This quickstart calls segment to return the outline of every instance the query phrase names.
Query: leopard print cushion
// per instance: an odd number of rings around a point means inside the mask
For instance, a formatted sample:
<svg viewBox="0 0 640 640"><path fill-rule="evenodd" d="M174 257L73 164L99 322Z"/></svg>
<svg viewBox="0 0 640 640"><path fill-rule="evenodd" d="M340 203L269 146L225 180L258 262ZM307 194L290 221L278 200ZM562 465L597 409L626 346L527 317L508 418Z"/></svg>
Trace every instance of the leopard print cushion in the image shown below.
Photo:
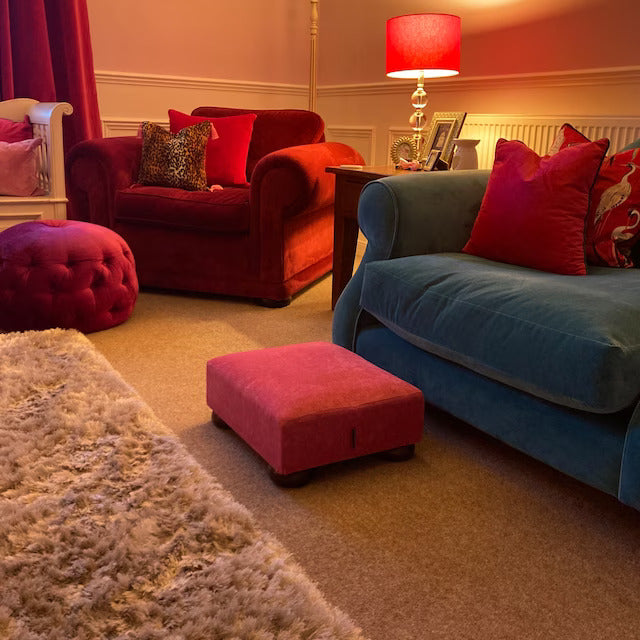
<svg viewBox="0 0 640 640"><path fill-rule="evenodd" d="M203 122L184 128L175 135L156 124L144 121L141 126L142 139L142 153L138 179L138 184L171 187L194 191L207 189L207 183L205 167L205 153L207 142L211 134L211 123Z"/></svg>

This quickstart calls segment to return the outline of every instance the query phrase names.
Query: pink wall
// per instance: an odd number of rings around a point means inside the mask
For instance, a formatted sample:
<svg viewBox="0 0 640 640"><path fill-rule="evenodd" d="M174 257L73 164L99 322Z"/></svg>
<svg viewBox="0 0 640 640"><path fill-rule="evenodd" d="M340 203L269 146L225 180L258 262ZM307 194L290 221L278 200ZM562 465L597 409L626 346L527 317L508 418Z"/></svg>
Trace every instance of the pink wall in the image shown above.
<svg viewBox="0 0 640 640"><path fill-rule="evenodd" d="M489 32L468 35L464 38L461 54L461 74L470 76L541 72L640 65L640 49L638 45L640 22L640 0L607 0L596 5L548 19Z"/></svg>
<svg viewBox="0 0 640 640"><path fill-rule="evenodd" d="M640 47L636 45L640 24L640 0L579 0L550 3L545 0L528 0L524 4L518 0L497 2L486 0L467 1L451 0L447 3L432 2L427 8L424 2L405 0L395 2L371 0L320 0L319 85L382 82L387 80L385 73L385 24L387 18L409 12L434 11L448 11L462 16L461 76L512 74L636 65L640 65ZM520 5L529 12L525 21L512 11ZM492 16L501 27L492 29ZM509 7L511 11L508 17L504 14ZM533 15L536 5L540 9Z"/></svg>
<svg viewBox="0 0 640 640"><path fill-rule="evenodd" d="M308 80L309 5L305 0L238 0L230 2L213 2L209 0L183 0L179 3L154 0L87 0L96 70L280 83L305 84Z"/></svg>
<svg viewBox="0 0 640 640"><path fill-rule="evenodd" d="M635 65L640 64L640 48L636 44L640 13L640 0L432 0L428 8L422 0L319 0L320 23L318 84L385 82L385 19L407 12L448 11L462 15L462 76L492 75ZM308 83L310 3L306 0L251 0L216 2L209 0L182 0L183 11L175 10L176 3L160 3L154 0L88 0L95 66L99 70L294 84Z"/></svg>

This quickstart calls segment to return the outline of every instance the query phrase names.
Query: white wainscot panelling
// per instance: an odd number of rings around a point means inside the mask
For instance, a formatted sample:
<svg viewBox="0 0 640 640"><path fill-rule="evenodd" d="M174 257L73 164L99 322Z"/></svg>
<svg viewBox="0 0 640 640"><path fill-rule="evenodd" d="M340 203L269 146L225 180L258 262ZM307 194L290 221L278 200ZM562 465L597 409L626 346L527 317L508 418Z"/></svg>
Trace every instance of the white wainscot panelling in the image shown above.
<svg viewBox="0 0 640 640"><path fill-rule="evenodd" d="M268 109L293 108L308 108L308 87L300 85L216 79L102 71L96 71L96 83L105 136L135 135L141 121L148 120L161 124L167 123L167 111L171 108L189 113L198 106L213 106Z"/></svg>
<svg viewBox="0 0 640 640"><path fill-rule="evenodd" d="M25 197L15 198L7 196L2 198L2 203L6 208L10 206L10 211L0 211L0 231L22 222L35 220L52 219L66 219L66 198L32 197Z"/></svg>
<svg viewBox="0 0 640 640"><path fill-rule="evenodd" d="M481 140L477 147L480 169L490 169L493 164L496 143L500 138L521 140L540 155L547 153L560 127L568 122L590 139L610 138L610 152L615 152L640 137L640 117L600 116L546 116L489 114L468 114L459 137Z"/></svg>
<svg viewBox="0 0 640 640"><path fill-rule="evenodd" d="M137 135L141 123L145 119L121 118L102 118L103 137L128 136L133 136ZM169 130L169 119L163 120L152 119L153 122Z"/></svg>
<svg viewBox="0 0 640 640"><path fill-rule="evenodd" d="M375 145L376 141L375 127L371 126L343 125L326 125L325 134L327 141L340 142L348 145L354 148L363 156L366 165L376 165Z"/></svg>

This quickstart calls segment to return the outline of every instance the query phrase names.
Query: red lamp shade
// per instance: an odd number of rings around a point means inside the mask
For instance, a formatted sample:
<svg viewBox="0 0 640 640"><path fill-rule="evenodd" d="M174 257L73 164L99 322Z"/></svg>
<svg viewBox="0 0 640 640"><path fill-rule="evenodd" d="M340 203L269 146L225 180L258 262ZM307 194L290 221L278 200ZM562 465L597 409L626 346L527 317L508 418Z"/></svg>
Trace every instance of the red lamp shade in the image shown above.
<svg viewBox="0 0 640 640"><path fill-rule="evenodd" d="M460 17L448 14L411 14L392 18L387 21L386 30L386 76L401 78L418 78L421 73L426 77L444 77L458 74L460 67Z"/></svg>

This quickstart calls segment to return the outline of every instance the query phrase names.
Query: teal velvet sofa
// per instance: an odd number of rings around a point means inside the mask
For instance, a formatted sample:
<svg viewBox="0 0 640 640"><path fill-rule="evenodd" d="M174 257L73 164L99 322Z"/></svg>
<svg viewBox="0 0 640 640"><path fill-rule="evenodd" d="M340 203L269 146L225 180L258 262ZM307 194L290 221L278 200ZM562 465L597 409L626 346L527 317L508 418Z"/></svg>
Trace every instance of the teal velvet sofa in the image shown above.
<svg viewBox="0 0 640 640"><path fill-rule="evenodd" d="M489 171L459 171L409 174L376 180L365 187L359 201L359 224L368 241L363 260L336 304L332 340L422 389L426 401L539 460L640 510L640 270L589 266L587 276L565 276L492 261L460 252L470 235L489 177Z"/></svg>

